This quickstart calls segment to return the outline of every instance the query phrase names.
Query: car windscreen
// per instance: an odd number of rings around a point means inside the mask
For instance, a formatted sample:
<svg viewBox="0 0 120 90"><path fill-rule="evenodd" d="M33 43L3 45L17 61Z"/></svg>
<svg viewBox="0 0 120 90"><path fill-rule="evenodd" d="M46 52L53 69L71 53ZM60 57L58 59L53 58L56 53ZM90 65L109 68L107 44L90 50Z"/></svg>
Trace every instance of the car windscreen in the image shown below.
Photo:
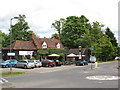
<svg viewBox="0 0 120 90"><path fill-rule="evenodd" d="M40 63L40 61L35 61L38 63Z"/></svg>
<svg viewBox="0 0 120 90"><path fill-rule="evenodd" d="M6 63L10 62L10 60L9 60L5 61L3 62Z"/></svg>
<svg viewBox="0 0 120 90"><path fill-rule="evenodd" d="M54 62L53 60L49 60L47 61Z"/></svg>
<svg viewBox="0 0 120 90"><path fill-rule="evenodd" d="M34 63L35 62L31 60L27 61L30 63Z"/></svg>

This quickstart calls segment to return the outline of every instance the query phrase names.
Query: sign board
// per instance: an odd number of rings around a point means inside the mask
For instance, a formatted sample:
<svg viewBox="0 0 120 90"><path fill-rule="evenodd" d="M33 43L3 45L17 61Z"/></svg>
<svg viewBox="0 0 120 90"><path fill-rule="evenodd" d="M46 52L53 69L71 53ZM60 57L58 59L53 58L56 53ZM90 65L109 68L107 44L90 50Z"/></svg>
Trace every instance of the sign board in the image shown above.
<svg viewBox="0 0 120 90"><path fill-rule="evenodd" d="M15 53L13 52L9 53L6 54L9 56L15 56Z"/></svg>
<svg viewBox="0 0 120 90"><path fill-rule="evenodd" d="M90 50L94 50L93 46L91 46Z"/></svg>
<svg viewBox="0 0 120 90"><path fill-rule="evenodd" d="M96 62L96 57L95 56L91 56L90 59L91 62Z"/></svg>
<svg viewBox="0 0 120 90"><path fill-rule="evenodd" d="M33 51L19 51L19 55L33 55Z"/></svg>
<svg viewBox="0 0 120 90"><path fill-rule="evenodd" d="M81 59L81 55L79 55L79 59Z"/></svg>

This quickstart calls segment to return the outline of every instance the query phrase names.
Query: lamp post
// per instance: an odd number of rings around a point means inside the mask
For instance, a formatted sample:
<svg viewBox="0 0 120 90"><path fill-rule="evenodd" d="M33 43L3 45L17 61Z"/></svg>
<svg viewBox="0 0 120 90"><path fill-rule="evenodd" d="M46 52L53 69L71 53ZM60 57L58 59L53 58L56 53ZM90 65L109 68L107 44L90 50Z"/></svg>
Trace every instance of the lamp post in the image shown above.
<svg viewBox="0 0 120 90"><path fill-rule="evenodd" d="M92 60L93 62L92 58L93 60L92 56L92 52L94 49L92 45L90 49L91 51L91 70L92 68Z"/></svg>
<svg viewBox="0 0 120 90"><path fill-rule="evenodd" d="M10 30L11 28L10 33L10 53L12 53L12 44L11 46L12 42L12 20L14 19L18 19L20 17L13 17L15 18L11 18L10 21ZM12 73L12 68L11 59L11 55L10 57L10 73Z"/></svg>
<svg viewBox="0 0 120 90"><path fill-rule="evenodd" d="M82 60L82 44L80 44L79 47L79 60L83 61Z"/></svg>

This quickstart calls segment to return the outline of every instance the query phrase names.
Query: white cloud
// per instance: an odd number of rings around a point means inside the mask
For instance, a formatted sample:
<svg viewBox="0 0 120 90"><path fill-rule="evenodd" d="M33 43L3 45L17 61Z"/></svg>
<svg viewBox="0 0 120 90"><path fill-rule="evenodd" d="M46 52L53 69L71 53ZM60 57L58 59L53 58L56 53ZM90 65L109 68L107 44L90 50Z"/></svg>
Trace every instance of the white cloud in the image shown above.
<svg viewBox="0 0 120 90"><path fill-rule="evenodd" d="M118 27L118 1L120 0L3 0L1 1L0 10L1 13L0 18L0 29L4 31L6 33L9 28L9 24L10 18L15 17L13 16L18 16L18 14L25 14L27 18L26 19L26 20L31 27L31 31L32 30L42 37L45 35L50 37L51 34L54 33L54 29L50 27L52 26L51 25L55 20L59 20L61 18L65 18L69 16L79 16L84 15L91 21L89 22L97 21L101 23L101 24L105 24L106 28L108 26L112 31L116 31ZM117 33L115 36L117 37ZM1 20L2 18L2 22ZM4 23L3 21L4 19ZM43 34L44 33L46 34Z"/></svg>

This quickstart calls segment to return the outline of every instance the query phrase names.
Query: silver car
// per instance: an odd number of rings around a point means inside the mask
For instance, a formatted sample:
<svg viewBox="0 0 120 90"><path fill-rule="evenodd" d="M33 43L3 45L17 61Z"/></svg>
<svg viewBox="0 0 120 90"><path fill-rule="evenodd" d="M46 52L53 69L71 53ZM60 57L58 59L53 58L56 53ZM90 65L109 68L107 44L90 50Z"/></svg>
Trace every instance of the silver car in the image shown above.
<svg viewBox="0 0 120 90"><path fill-rule="evenodd" d="M39 67L39 69L42 65L40 61L38 60L31 60L34 62L35 66L35 67Z"/></svg>
<svg viewBox="0 0 120 90"><path fill-rule="evenodd" d="M28 68L32 68L32 70L35 66L34 62L31 60L21 60L16 63L18 64L15 64L15 67L19 67L27 69Z"/></svg>

